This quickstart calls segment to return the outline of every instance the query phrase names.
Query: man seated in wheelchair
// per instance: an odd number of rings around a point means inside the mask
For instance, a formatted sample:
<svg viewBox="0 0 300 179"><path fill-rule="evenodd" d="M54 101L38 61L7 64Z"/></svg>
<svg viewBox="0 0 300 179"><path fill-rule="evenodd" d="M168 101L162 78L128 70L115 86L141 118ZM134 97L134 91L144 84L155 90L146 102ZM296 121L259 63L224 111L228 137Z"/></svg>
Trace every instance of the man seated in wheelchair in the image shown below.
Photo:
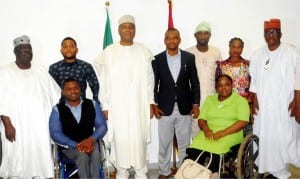
<svg viewBox="0 0 300 179"><path fill-rule="evenodd" d="M68 78L63 83L61 88L64 99L60 103L53 107L50 117L49 125L51 138L54 142L60 146L63 146L61 152L68 158L72 160L76 163L78 170L78 176L81 178L99 178L99 168L101 164L101 155L97 141L105 135L107 130L107 125L99 105L97 102L87 99L83 99L80 97L81 91L78 81L74 78Z"/></svg>
<svg viewBox="0 0 300 179"><path fill-rule="evenodd" d="M194 138L191 145L187 150L187 158L195 160L202 151L205 151L197 162L203 165L209 158L212 152L212 161L209 169L213 172L218 172L220 163L220 155L227 153L234 148L236 148L234 153L237 154L238 148L243 139L243 128L248 124L250 112L249 106L247 100L236 93L232 89L232 80L230 76L223 74L216 79L216 94L207 97L201 109L198 123L201 130Z"/></svg>

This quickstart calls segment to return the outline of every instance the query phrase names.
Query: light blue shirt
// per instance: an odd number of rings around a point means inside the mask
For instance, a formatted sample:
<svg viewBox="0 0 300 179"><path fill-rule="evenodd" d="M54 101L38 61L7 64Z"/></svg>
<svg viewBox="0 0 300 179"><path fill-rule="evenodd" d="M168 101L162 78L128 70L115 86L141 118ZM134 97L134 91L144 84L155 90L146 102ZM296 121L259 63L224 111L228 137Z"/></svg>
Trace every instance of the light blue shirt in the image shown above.
<svg viewBox="0 0 300 179"><path fill-rule="evenodd" d="M83 100L81 100L79 105L75 106L73 106L69 105L66 101L65 105L69 108L77 122L78 124L80 121L81 117L82 101ZM93 100L94 105L95 107L95 104Z"/></svg>
<svg viewBox="0 0 300 179"><path fill-rule="evenodd" d="M54 142L63 146L71 148L76 148L77 142L73 140L64 134L63 131L57 106L55 105L52 110L50 117L49 123L50 135ZM107 130L107 126L106 121L103 115L102 110L98 103L97 102L93 100L95 111L94 129L95 129L92 135L92 136L95 140L99 140L101 138L106 134ZM68 106L72 113L78 123L80 122L81 115L82 103L83 101L81 100L80 104L75 107L71 107L70 105L66 103L66 106Z"/></svg>
<svg viewBox="0 0 300 179"><path fill-rule="evenodd" d="M179 49L178 52L176 55L172 56L168 54L168 51L166 51L167 61L169 69L173 78L174 82L176 82L179 75L180 70L181 66L181 53Z"/></svg>

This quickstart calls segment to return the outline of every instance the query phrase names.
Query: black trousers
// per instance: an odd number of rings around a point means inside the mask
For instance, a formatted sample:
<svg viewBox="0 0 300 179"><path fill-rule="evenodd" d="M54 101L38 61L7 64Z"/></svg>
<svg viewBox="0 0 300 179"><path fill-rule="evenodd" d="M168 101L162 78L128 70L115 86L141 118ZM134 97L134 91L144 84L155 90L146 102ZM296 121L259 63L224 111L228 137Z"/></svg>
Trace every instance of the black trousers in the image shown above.
<svg viewBox="0 0 300 179"><path fill-rule="evenodd" d="M220 171L219 170L220 155L212 153L212 161L210 167L209 165L209 169L213 172L212 173ZM202 150L191 148L187 148L186 152L187 156L186 159L196 160L199 155L202 151ZM225 154L224 159L225 157L225 161L229 159L230 158L235 159L237 156L238 151L240 144L239 144L232 147L231 148L229 152ZM205 151L201 156L198 161L198 163L204 166L204 164L210 160L210 152Z"/></svg>

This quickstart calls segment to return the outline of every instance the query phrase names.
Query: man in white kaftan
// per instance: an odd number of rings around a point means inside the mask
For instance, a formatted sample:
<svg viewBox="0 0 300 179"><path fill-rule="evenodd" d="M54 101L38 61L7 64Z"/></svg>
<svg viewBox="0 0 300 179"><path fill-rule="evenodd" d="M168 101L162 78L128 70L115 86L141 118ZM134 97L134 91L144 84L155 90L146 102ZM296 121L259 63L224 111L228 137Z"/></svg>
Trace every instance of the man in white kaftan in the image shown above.
<svg viewBox="0 0 300 179"><path fill-rule="evenodd" d="M151 62L153 59L152 53L142 45L133 41L135 30L134 18L128 14L119 19L119 33L122 40L107 47L95 62L96 68L100 76L100 102L105 115L108 119L108 134L109 142L112 142L112 150L110 158L117 168L117 178L128 178L128 173L127 169L134 167L136 174L136 178L146 178L147 167L146 166L146 149L149 136L150 116L152 115L153 93L154 80Z"/></svg>
<svg viewBox="0 0 300 179"><path fill-rule="evenodd" d="M199 80L200 84L200 108L205 100L207 96L215 93L215 73L217 65L216 62L222 60L221 54L219 49L211 45L208 45L211 34L211 27L209 23L203 21L196 27L194 35L198 44L192 46L187 49L187 51L195 55L195 61ZM198 126L198 119L193 119L192 126L192 138L198 133L200 129Z"/></svg>
<svg viewBox="0 0 300 179"><path fill-rule="evenodd" d="M254 94L253 109L255 109L254 116L254 120L253 133L259 137L259 155L256 161L260 173L268 172L278 178L282 178L287 179L290 175L287 169L289 164L293 164L296 166L300 166L300 125L297 124L294 117L291 117L291 113L294 105L294 94L295 74L296 64L300 59L300 54L294 47L280 42L281 34L280 19L272 19L269 21L265 21L264 30L264 35L267 45L254 53L251 59L250 65L251 83L250 89Z"/></svg>
<svg viewBox="0 0 300 179"><path fill-rule="evenodd" d="M0 94L1 102L0 106L1 120L1 135L3 151L2 162L0 168L0 176L3 178L13 177L22 178L50 178L54 177L50 138L49 134L48 121L51 110L51 106L57 102L60 96L60 92L58 87L46 70L31 63L32 55L32 51L29 39L27 35L14 39L15 47L16 61L0 68L1 77L0 80Z"/></svg>

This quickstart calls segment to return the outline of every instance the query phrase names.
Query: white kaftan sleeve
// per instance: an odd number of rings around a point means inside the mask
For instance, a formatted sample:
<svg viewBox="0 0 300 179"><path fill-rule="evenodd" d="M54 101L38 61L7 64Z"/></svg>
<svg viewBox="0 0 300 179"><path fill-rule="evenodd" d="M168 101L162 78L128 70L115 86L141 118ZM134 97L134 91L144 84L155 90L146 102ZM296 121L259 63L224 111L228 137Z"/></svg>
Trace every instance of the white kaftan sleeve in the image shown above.
<svg viewBox="0 0 300 179"><path fill-rule="evenodd" d="M1 101L0 106L0 115L2 115L9 116L7 108L7 100L10 100L6 98L8 98L8 95L4 95L6 94L5 89L4 90L2 86L1 85L0 90ZM3 83L0 84L4 85ZM0 122L1 124L1 119Z"/></svg>
<svg viewBox="0 0 300 179"><path fill-rule="evenodd" d="M223 61L223 60L220 50L218 48L218 52L217 50L218 54L217 55L217 60L219 61Z"/></svg>
<svg viewBox="0 0 300 179"><path fill-rule="evenodd" d="M149 65L147 70L148 76L147 93L148 91L147 95L148 93L148 100L150 104L155 104L154 99L154 75L151 62L153 62L151 61L155 59L154 58L152 55L149 60Z"/></svg>
<svg viewBox="0 0 300 179"><path fill-rule="evenodd" d="M96 59L94 62L94 65L96 70L97 78L98 76L100 86L99 95L98 94L99 98L100 104L103 111L105 110L109 110L108 98L107 87L107 67L105 51L103 51Z"/></svg>
<svg viewBox="0 0 300 179"><path fill-rule="evenodd" d="M296 63L297 63L296 65L296 69L295 84L295 90L300 90L300 60L298 56Z"/></svg>
<svg viewBox="0 0 300 179"><path fill-rule="evenodd" d="M257 69L256 65L256 61L255 56L253 56L250 58L249 71L251 78L250 86L249 91L254 92L252 93L256 93L256 69L257 71L256 67Z"/></svg>
<svg viewBox="0 0 300 179"><path fill-rule="evenodd" d="M49 78L49 84L50 100L51 106L53 106L58 103L61 96L61 90L60 88L53 78L49 75L48 74Z"/></svg>
<svg viewBox="0 0 300 179"><path fill-rule="evenodd" d="M11 116L10 113L9 109L8 104L11 100L11 96L8 93L12 91L9 84L14 82L15 81L11 80L12 78L10 75L10 71L6 69L10 69L7 67L11 65L10 63L9 65L5 65L0 67L0 72L1 76L0 81L0 97L1 101L0 106L0 115ZM0 121L1 123L1 119Z"/></svg>

